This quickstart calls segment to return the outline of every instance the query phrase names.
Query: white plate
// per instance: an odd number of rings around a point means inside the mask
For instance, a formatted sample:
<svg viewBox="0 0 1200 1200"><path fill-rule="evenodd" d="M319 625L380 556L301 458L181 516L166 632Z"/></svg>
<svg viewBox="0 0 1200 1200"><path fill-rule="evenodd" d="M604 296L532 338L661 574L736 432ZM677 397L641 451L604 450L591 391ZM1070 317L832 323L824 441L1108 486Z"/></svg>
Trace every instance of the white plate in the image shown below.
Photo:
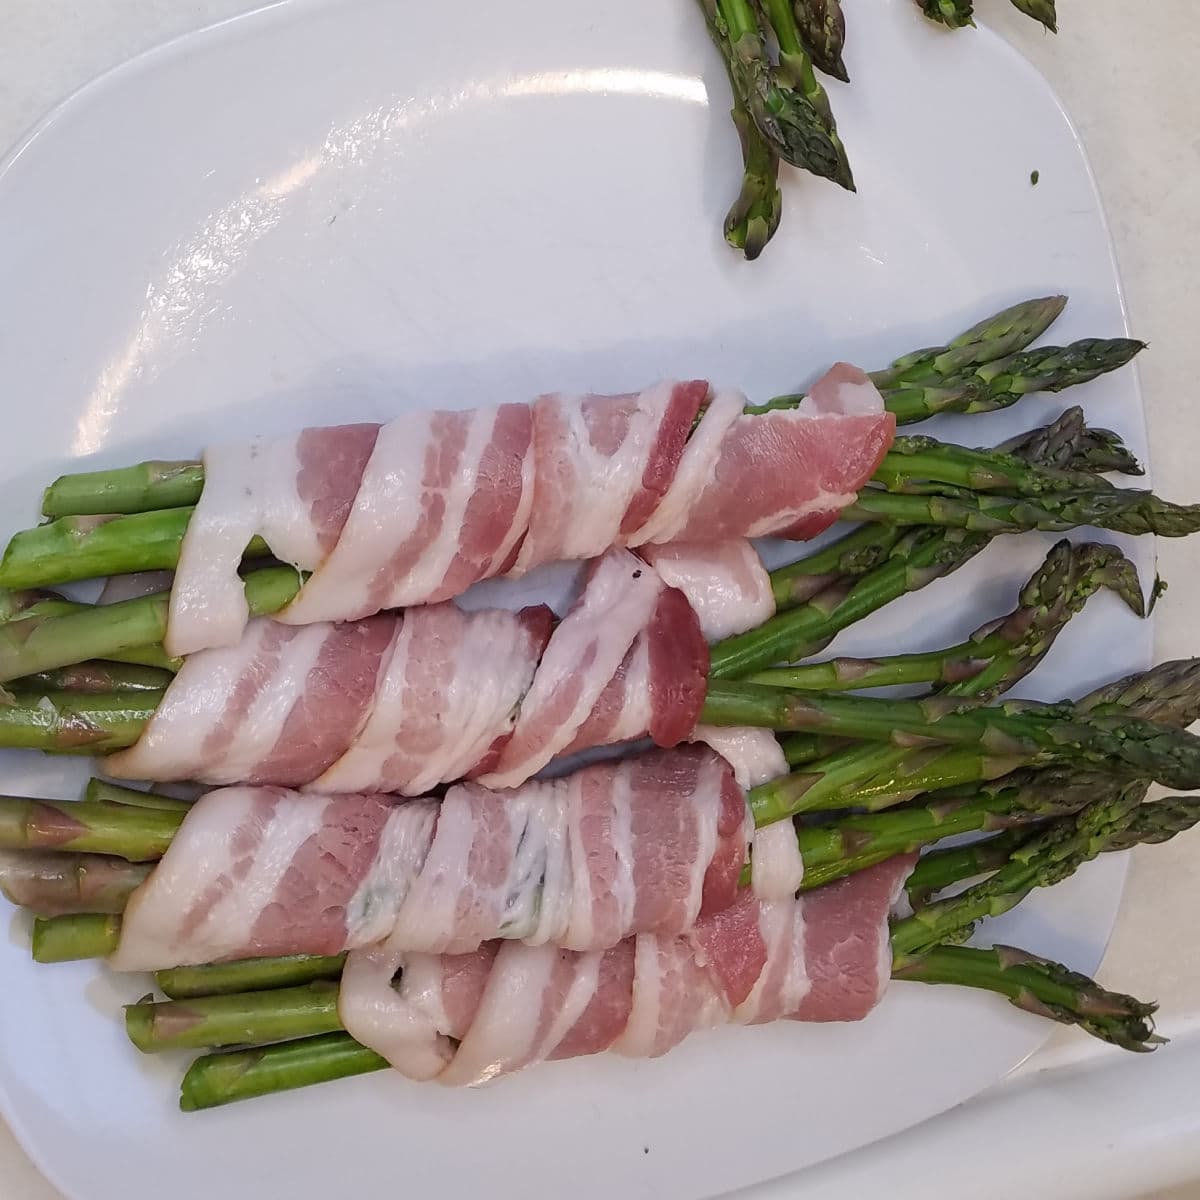
<svg viewBox="0 0 1200 1200"><path fill-rule="evenodd" d="M78 457L100 464L190 454L215 435L393 414L407 406L522 398L547 388L620 389L666 375L707 375L765 398L842 355L871 365L945 336L1015 297L1062 289L1074 300L1055 337L1120 334L1125 320L1104 219L1078 139L1045 83L993 35L939 36L902 0L860 0L848 62L857 82L834 97L861 191L857 198L789 173L783 231L758 264L746 265L720 243L719 223L740 175L722 69L690 1L381 3L284 4L170 45L107 76L63 105L8 161L0 181L0 348L7 401L0 455L0 514L6 529L32 522L38 487ZM33 969L20 920L0 946L0 1100L28 1151L70 1197L281 1196L302 1200L336 1194L703 1197L813 1163L926 1118L988 1086L1038 1045L1046 1026L988 998L906 985L861 1027L767 1027L701 1036L661 1061L587 1060L544 1067L478 1092L454 1092L380 1076L187 1118L173 1111L180 1063L138 1058L113 1015L145 982L111 979L90 965ZM844 645L863 649L944 644L1005 607L1050 540L1029 538L999 545L954 578L876 617ZM994 934L1094 969L1112 924L1125 866L1109 859L997 926ZM1064 637L1029 692L1053 697L1148 664L1151 633L1102 596ZM1087 389L1090 412L1145 453L1137 383L1129 371ZM83 770L11 753L1 763L7 792L74 795ZM949 425L977 444L1037 423L1062 405L1038 398L1005 415Z"/></svg>

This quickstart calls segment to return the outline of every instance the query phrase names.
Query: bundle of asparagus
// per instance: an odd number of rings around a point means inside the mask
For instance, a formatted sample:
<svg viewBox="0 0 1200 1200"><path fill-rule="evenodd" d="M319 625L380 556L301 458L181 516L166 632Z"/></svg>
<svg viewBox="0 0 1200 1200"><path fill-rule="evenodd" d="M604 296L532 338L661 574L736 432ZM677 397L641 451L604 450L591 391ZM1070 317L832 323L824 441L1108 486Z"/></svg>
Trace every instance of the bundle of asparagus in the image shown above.
<svg viewBox="0 0 1200 1200"><path fill-rule="evenodd" d="M732 119L741 142L744 170L741 191L724 221L725 240L749 260L757 258L778 229L783 207L778 178L780 161L856 190L847 154L838 133L828 95L816 76L817 69L843 82L850 82L843 58L847 23L839 0L699 0L709 32L725 63L733 97ZM974 25L974 0L915 0L927 18L952 30ZM1010 0L1016 8L1056 33L1055 0Z"/></svg>

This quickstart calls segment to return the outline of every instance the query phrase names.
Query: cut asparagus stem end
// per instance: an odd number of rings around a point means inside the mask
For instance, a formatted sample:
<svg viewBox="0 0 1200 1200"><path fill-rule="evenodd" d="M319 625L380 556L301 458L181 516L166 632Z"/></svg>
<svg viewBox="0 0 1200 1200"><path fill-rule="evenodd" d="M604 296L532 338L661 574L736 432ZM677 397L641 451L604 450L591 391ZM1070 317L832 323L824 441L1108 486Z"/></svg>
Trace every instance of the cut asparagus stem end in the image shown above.
<svg viewBox="0 0 1200 1200"><path fill-rule="evenodd" d="M184 1111L196 1111L279 1092L363 1074L388 1068L388 1062L344 1033L332 1033L309 1039L257 1049L206 1055L196 1060L185 1075L181 1089L180 1107Z"/></svg>
<svg viewBox="0 0 1200 1200"><path fill-rule="evenodd" d="M121 916L90 914L34 920L32 954L35 961L41 963L53 963L106 957L115 951L119 942L121 926Z"/></svg>

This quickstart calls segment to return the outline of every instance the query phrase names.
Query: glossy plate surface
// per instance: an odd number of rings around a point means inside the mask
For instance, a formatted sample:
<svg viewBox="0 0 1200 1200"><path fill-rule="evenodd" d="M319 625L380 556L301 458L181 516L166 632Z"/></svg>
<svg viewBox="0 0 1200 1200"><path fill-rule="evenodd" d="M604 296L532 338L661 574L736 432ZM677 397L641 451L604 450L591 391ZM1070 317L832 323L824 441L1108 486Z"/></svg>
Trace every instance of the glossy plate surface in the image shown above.
<svg viewBox="0 0 1200 1200"><path fill-rule="evenodd" d="M1077 138L1044 80L986 30L950 38L923 24L909 0L860 0L848 62L856 84L833 91L860 195L788 174L783 233L757 264L746 265L720 242L719 223L740 175L723 71L690 0L593 4L533 0L441 6L378 1L349 4L286 3L178 42L122 68L76 95L11 156L0 175L0 347L6 402L0 453L0 533L31 523L39 487L65 468L194 455L205 441L238 433L394 415L407 407L519 399L550 389L623 390L662 376L708 376L762 398L801 383L838 356L880 366L897 353L938 341L1019 296L1066 290L1074 299L1055 339L1123 332L1120 290L1100 206ZM702 1197L814 1163L940 1112L994 1082L1040 1043L1045 1025L988 998L905 984L861 1027L779 1026L698 1036L659 1062L601 1058L549 1066L475 1092L455 1092L379 1076L187 1118L174 1110L181 1061L141 1059L124 1040L116 1008L146 990L144 979L112 979L90 964L33 968L19 917L0 943L0 1102L28 1150L61 1189L78 1200L160 1200L164 1194L313 1198L344 1193L456 1196ZM856 653L944 646L1004 610L1052 539L1026 538L998 545L952 579L882 613L837 646ZM1108 859L996 926L992 934L1092 970L1099 960L1118 905L1124 863ZM1024 694L1055 698L1148 664L1151 631L1101 596L1066 634ZM1137 381L1129 370L1086 389L1089 412L1145 452ZM0 763L5 792L76 795L85 768L9 753ZM942 423L937 430L979 445L1041 422L1064 405L1038 397L1003 415Z"/></svg>

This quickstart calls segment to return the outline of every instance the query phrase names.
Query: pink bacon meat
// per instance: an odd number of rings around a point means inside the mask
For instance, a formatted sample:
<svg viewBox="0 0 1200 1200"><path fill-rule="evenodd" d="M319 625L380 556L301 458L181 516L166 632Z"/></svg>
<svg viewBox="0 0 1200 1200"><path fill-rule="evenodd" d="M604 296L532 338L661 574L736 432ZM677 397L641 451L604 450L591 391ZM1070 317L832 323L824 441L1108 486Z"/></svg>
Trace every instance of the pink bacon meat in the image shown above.
<svg viewBox="0 0 1200 1200"><path fill-rule="evenodd" d="M605 950L574 952L555 947L491 942L466 955L405 954L380 948L350 953L342 981L339 1006L345 1028L410 1078L460 1086L478 1084L538 1062L612 1051L637 1058L665 1054L693 1031L726 1024L751 1025L775 1020L854 1021L863 1019L882 1000L890 975L888 915L916 858L903 855L795 899L766 903L743 891L733 905L701 919L690 931L673 937L644 933Z"/></svg>
<svg viewBox="0 0 1200 1200"><path fill-rule="evenodd" d="M589 565L585 585L573 608L557 626L548 607L464 612L451 603L420 606L400 616L385 614L355 622L286 626L261 617L251 622L238 645L189 655L136 745L107 759L107 772L121 778L284 785L328 793L374 791L420 796L440 784L473 777L493 787L519 786L561 753L648 737L662 747L674 746L691 736L703 704L709 662L704 630L717 616L723 628L755 624L771 591L768 576L750 546L743 544L691 548L671 565L672 588L642 557L617 548Z"/></svg>
<svg viewBox="0 0 1200 1200"><path fill-rule="evenodd" d="M840 363L796 409L747 416L740 392L712 393L705 382L662 383L634 395L542 398L530 405L413 413L387 424L308 430L289 438L213 447L204 453L206 482L182 545L165 644L174 655L235 644L249 619L237 568L249 538L260 534L277 557L313 574L277 620L294 625L358 619L383 610L450 599L477 581L506 573L520 575L545 562L593 558L612 548L769 535L808 538L828 526L871 476L894 437L894 420L865 374Z"/></svg>
<svg viewBox="0 0 1200 1200"><path fill-rule="evenodd" d="M677 934L734 902L752 831L749 807L728 763L705 746L690 746L589 766L571 775L500 792L469 783L451 788L442 800L399 801L376 794L313 795L276 788L239 787L210 792L192 807L161 863L130 900L114 965L120 970L142 970L262 955L336 952L375 946L383 953L469 953L496 937L583 951L607 949L636 933Z"/></svg>

